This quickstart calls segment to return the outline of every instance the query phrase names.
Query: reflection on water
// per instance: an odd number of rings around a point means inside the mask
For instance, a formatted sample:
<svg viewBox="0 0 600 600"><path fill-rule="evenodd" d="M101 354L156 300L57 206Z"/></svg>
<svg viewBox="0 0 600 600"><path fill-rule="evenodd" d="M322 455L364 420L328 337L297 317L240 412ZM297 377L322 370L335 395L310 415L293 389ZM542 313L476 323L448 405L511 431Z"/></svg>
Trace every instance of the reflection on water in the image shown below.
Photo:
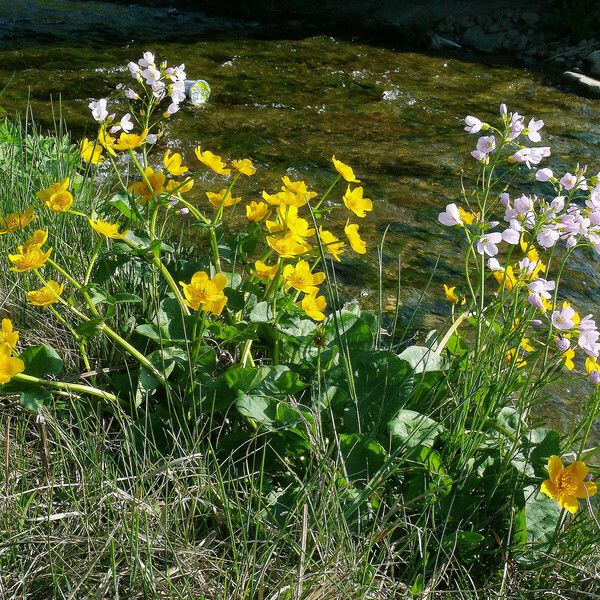
<svg viewBox="0 0 600 600"><path fill-rule="evenodd" d="M475 140L463 132L461 118L467 113L493 120L501 100L520 113L545 119L545 143L553 147L553 163L560 170L569 155L573 162L589 163L596 172L600 167L597 149L600 138L600 103L568 94L545 82L544 76L505 66L486 66L461 59L418 54L337 41L326 36L299 40L231 39L184 44L170 43L152 47L157 56L177 64L185 62L189 78L208 80L213 90L210 102L202 108L185 108L170 124L169 140L192 161L192 148L199 143L228 157L252 157L259 168L257 176L240 182L239 190L245 199L257 199L262 189L273 190L284 173L304 178L321 191L332 179L331 154L351 164L377 207L361 229L374 250L365 257L354 258L338 274L346 293L360 292L365 302L374 304L376 273L376 245L389 225L383 257L384 293L389 303L395 295L397 256L401 254L403 299L408 307L414 306L434 266L439 262L433 285L424 297L424 315L415 321L424 331L448 314L439 290L441 281L459 281L462 249L458 236L438 226L436 218L441 206L458 198L460 169L473 167L468 153ZM129 75L123 65L149 47L133 46L124 49L110 48L103 50L69 47L1 52L0 80L12 79L0 102L10 111L22 110L28 97L38 121L51 126L48 98L60 99L63 117L78 137L93 127L86 108L89 100L105 95ZM591 256L582 254L580 271L566 281L576 304L597 313L600 306L599 269ZM565 382L551 399L548 410L568 429L572 424L571 413L589 390L579 382ZM206 175L205 184L211 189L221 189L218 176Z"/></svg>

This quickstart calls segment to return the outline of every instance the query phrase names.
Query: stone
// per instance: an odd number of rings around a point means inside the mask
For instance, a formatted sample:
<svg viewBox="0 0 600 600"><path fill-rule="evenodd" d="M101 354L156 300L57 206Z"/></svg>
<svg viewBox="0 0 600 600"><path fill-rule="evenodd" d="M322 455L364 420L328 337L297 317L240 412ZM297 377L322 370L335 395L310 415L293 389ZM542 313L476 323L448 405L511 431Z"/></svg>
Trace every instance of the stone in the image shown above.
<svg viewBox="0 0 600 600"><path fill-rule="evenodd" d="M563 77L577 86L580 90L584 91L590 95L597 97L600 97L600 81L579 73L569 71L563 72Z"/></svg>
<svg viewBox="0 0 600 600"><path fill-rule="evenodd" d="M600 76L600 50L595 50L586 56L585 61L587 71L592 75L596 76Z"/></svg>
<svg viewBox="0 0 600 600"><path fill-rule="evenodd" d="M490 53L502 47L503 42L505 38L504 33L500 32L496 33L485 33L479 25L477 25L470 28L464 33L463 38L464 44L472 47L483 52Z"/></svg>
<svg viewBox="0 0 600 600"><path fill-rule="evenodd" d="M540 19L540 16L536 13L527 11L527 12L522 13L521 18L521 19L524 23L530 27L532 27L538 23Z"/></svg>

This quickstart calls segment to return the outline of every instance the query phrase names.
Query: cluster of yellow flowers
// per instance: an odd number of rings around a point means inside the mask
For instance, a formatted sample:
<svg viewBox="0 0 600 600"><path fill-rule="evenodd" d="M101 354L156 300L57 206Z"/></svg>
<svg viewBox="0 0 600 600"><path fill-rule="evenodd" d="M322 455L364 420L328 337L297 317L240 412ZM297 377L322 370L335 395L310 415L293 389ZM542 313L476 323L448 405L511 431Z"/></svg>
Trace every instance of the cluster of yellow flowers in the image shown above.
<svg viewBox="0 0 600 600"><path fill-rule="evenodd" d="M19 338L19 332L13 329L13 325L10 319L6 318L2 320L2 326L0 330L0 384L8 383L14 376L24 371L25 365L21 359L13 355L15 349Z"/></svg>

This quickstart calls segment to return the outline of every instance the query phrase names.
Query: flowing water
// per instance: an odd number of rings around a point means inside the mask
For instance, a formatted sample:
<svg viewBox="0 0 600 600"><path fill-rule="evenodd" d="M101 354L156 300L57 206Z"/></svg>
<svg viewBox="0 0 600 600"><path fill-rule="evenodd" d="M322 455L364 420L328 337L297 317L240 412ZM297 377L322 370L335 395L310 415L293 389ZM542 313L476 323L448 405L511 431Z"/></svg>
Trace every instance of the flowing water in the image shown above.
<svg viewBox="0 0 600 600"><path fill-rule="evenodd" d="M476 139L462 131L462 119L467 113L493 120L502 101L521 114L545 119L544 142L553 148L553 165L559 170L577 162L589 164L593 172L600 170L600 103L557 89L550 75L501 64L476 62L472 56L443 56L399 51L321 36L293 39L264 39L238 23L196 24L195 41L168 41L154 11L146 21L139 19L137 37L146 41L121 44L82 35L86 18L107 19L102 3L95 2L95 17L83 11L78 19L46 28L52 38L40 46L40 32L20 38L0 52L0 82L9 83L0 100L7 112L23 111L28 100L37 122L50 127L58 109L76 137L95 131L86 104L99 97L119 98L114 86L130 77L125 64L149 48L170 63L186 63L188 78L209 80L213 92L209 103L200 108L186 107L169 124L170 146L179 149L192 162L192 148L199 143L226 157L251 157L260 169L255 177L240 182L239 190L244 199L258 199L261 189L274 191L282 174L300 177L322 191L332 179L331 154L353 166L376 210L360 224L371 249L367 255L346 260L337 273L346 294L359 294L367 306L377 304L378 265L375 248L387 229L383 254L383 303L390 306L395 296L398 256L402 265L402 300L407 315L426 291L414 326L425 332L449 315L440 282L460 282L464 247L458 236L437 224L437 214L444 205L459 198L461 168L472 174L473 164L468 154ZM592 256L580 254L578 270L567 279L569 294L577 305L600 316L600 271ZM586 385L566 378L553 393L544 409L566 431L572 426L574 415L589 391ZM111 7L114 22L132 28L130 9ZM219 177L206 175L204 189L220 189ZM437 264L436 274L428 290L427 281ZM74 34L61 39L61 28ZM50 109L50 95L54 101L54 116Z"/></svg>

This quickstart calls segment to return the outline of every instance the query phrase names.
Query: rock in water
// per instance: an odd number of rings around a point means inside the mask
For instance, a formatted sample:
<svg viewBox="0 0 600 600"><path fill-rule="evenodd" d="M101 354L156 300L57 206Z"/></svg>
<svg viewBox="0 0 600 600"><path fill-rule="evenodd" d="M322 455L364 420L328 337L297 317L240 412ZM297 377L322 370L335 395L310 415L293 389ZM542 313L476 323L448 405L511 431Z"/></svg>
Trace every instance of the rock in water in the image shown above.
<svg viewBox="0 0 600 600"><path fill-rule="evenodd" d="M565 78L574 83L582 90L595 97L600 97L600 81L579 73L567 71L562 74Z"/></svg>

